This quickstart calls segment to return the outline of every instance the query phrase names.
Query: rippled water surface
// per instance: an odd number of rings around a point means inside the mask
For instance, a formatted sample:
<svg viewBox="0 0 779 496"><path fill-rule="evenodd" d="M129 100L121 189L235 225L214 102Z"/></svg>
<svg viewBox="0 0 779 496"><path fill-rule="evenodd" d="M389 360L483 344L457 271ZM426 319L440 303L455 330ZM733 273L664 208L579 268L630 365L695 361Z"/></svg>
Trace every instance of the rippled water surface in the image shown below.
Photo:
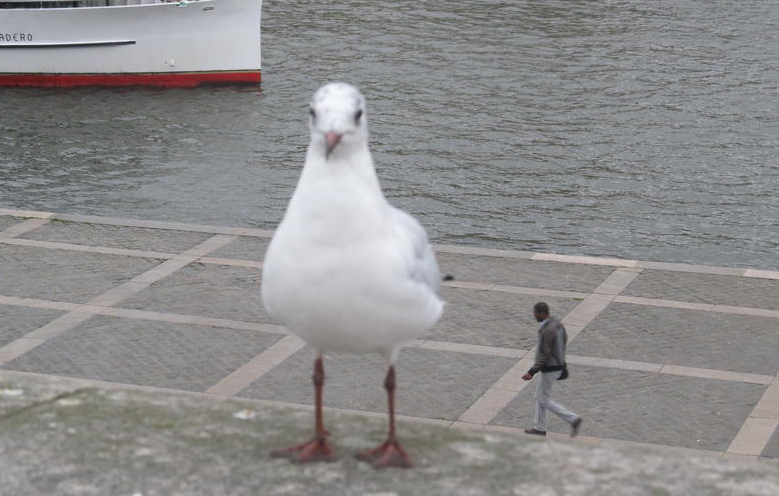
<svg viewBox="0 0 779 496"><path fill-rule="evenodd" d="M366 1L265 0L263 11L263 84L261 90L227 87L188 90L112 89L53 90L0 89L0 206L19 208L244 226L273 227L280 219L300 171L308 138L306 104L312 92L325 80L348 80L359 85L368 99L372 147L382 183L391 201L417 215L437 242L565 253L779 269L779 90L779 1L691 0Z"/></svg>

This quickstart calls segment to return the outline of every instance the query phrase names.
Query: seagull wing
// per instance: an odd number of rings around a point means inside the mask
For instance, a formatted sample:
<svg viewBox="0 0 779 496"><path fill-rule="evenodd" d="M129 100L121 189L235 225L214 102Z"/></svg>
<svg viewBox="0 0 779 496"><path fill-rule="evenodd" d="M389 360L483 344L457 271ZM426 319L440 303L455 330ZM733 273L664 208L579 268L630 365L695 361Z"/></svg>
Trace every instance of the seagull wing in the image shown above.
<svg viewBox="0 0 779 496"><path fill-rule="evenodd" d="M409 276L414 281L424 285L435 295L440 296L441 290L441 279L439 269L434 255L429 243L427 235L424 229L417 220L405 212L395 207L390 206L392 218L395 228L397 237L402 240L403 256Z"/></svg>

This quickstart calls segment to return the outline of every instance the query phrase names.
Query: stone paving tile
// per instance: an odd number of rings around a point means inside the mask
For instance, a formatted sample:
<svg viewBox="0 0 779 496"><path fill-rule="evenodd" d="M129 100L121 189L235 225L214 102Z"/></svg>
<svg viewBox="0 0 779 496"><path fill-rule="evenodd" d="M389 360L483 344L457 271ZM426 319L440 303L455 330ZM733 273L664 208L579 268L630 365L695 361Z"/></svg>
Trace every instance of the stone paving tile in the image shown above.
<svg viewBox="0 0 779 496"><path fill-rule="evenodd" d="M573 366L570 379L555 383L552 397L585 419L581 434L591 436L718 451L726 449L760 398L767 386L697 378L593 367ZM492 424L522 428L531 427L534 408L534 396L536 384L532 382L493 420ZM568 433L571 428L564 422L548 411L547 420L549 430L553 432Z"/></svg>
<svg viewBox="0 0 779 496"><path fill-rule="evenodd" d="M47 309L42 309L8 305L0 305L0 346L3 346L46 324L65 313L64 311Z"/></svg>
<svg viewBox="0 0 779 496"><path fill-rule="evenodd" d="M22 222L26 220L26 219L18 217L10 216L0 215L0 231L4 230L14 225Z"/></svg>
<svg viewBox="0 0 779 496"><path fill-rule="evenodd" d="M0 244L0 294L7 296L34 298L83 303L161 263L161 260L94 253L89 253Z"/></svg>
<svg viewBox="0 0 779 496"><path fill-rule="evenodd" d="M569 346L568 352L577 355L686 366L749 373L775 375L779 369L779 321L773 318L719 313L692 310L654 307L617 303L613 303L587 326Z"/></svg>
<svg viewBox="0 0 779 496"><path fill-rule="evenodd" d="M196 262L188 265L153 284L119 304L120 307L150 311L169 312L255 322L273 322L264 311L260 297L260 270L251 268L206 264Z"/></svg>
<svg viewBox="0 0 779 496"><path fill-rule="evenodd" d="M777 428L764 449L761 456L770 458L774 458L779 459L779 428Z"/></svg>
<svg viewBox="0 0 779 496"><path fill-rule="evenodd" d="M401 351L396 366L397 381L396 400L397 414L454 420L515 363L515 359L432 350L408 348ZM387 412L387 403L383 382L387 369L386 361L378 355L361 355L325 354L325 379L324 402L326 406L380 412ZM273 400L312 405L314 396L311 378L315 354L308 346L294 355L238 394L242 397Z"/></svg>
<svg viewBox="0 0 779 496"><path fill-rule="evenodd" d="M251 331L126 319L103 316L97 316L3 365L6 369L150 386L172 388L202 392L277 341L281 336Z"/></svg>
<svg viewBox="0 0 779 496"><path fill-rule="evenodd" d="M495 257L476 256L445 253L436 254L442 274L452 274L456 280L558 290L589 292L593 290L614 271L614 267L575 264Z"/></svg>
<svg viewBox="0 0 779 496"><path fill-rule="evenodd" d="M552 314L561 319L580 302L573 299L543 297L497 292L444 287L443 296L447 303L441 321L423 337L443 341L493 346L529 349L536 345L536 333L538 325L532 314L532 306L539 301L545 301L549 304Z"/></svg>
<svg viewBox="0 0 779 496"><path fill-rule="evenodd" d="M264 258L267 247L270 242L269 238L240 237L229 243L223 247L209 254L208 257L248 260L262 262Z"/></svg>
<svg viewBox="0 0 779 496"><path fill-rule="evenodd" d="M779 310L779 280L764 279L722 275L704 274L654 270L644 270L622 293L623 295L676 300L690 302L762 308Z"/></svg>
<svg viewBox="0 0 779 496"><path fill-rule="evenodd" d="M129 249L135 250L180 253L208 239L211 235L206 233L118 226L60 221L52 220L51 222L20 237L34 240L59 242L95 246Z"/></svg>

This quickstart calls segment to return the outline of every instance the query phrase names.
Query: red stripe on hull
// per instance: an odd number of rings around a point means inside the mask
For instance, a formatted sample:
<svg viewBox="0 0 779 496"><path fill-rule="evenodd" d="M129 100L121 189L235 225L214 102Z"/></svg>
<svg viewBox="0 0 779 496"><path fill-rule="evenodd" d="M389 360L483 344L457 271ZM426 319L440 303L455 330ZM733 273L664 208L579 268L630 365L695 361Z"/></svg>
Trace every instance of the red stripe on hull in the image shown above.
<svg viewBox="0 0 779 496"><path fill-rule="evenodd" d="M0 74L0 86L29 87L56 87L67 88L81 86L151 86L171 88L185 88L194 87L204 84L229 84L233 83L258 84L262 81L260 72L218 72L216 73L157 73L135 74Z"/></svg>

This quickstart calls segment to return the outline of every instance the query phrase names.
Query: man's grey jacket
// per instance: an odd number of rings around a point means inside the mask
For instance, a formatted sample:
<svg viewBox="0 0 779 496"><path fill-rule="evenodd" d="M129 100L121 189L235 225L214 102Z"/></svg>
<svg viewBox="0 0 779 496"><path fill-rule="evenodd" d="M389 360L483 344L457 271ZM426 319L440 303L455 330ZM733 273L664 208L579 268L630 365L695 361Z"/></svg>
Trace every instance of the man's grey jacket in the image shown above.
<svg viewBox="0 0 779 496"><path fill-rule="evenodd" d="M562 370L565 365L565 356L567 341L567 333L563 325L555 318L549 316L538 332L538 342L536 354L535 363L527 373L534 375L539 372L549 372Z"/></svg>

